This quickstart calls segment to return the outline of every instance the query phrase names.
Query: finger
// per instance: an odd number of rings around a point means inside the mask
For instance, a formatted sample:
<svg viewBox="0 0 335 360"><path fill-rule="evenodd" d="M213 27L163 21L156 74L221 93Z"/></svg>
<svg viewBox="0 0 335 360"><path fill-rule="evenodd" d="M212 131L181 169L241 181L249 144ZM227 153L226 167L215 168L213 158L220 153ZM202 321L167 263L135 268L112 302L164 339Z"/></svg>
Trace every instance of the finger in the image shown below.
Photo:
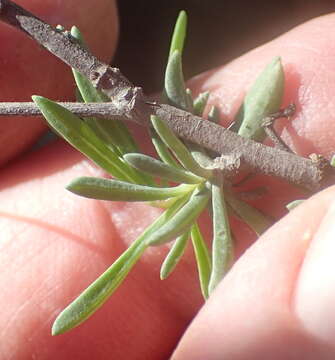
<svg viewBox="0 0 335 360"><path fill-rule="evenodd" d="M331 30L334 25L334 15L322 16L295 28L286 34L265 45L257 48L227 65L196 77L190 84L196 88L199 92L205 89L212 89L211 101L220 108L225 124L231 122L239 107L247 90L266 65L276 56L281 56L285 72L285 83L284 106L294 102L297 106L296 114L288 121L284 121L285 129L283 136L291 147L300 154L306 156L313 152L320 153L328 156L334 154L332 136L326 135L334 133L335 125L331 120L334 116L332 110L333 102L329 97L335 86L335 76L332 70L334 66L333 61L334 48L332 44L333 38Z"/></svg>
<svg viewBox="0 0 335 360"><path fill-rule="evenodd" d="M334 299L334 272L331 257L333 250L333 237L335 186L310 199L275 225L254 245L239 260L198 315L182 339L173 358L186 360L231 358L237 360L266 358L277 359L333 359L335 355L334 326L334 311L332 306Z"/></svg>
<svg viewBox="0 0 335 360"><path fill-rule="evenodd" d="M0 95L0 101L30 101L31 95L37 94L60 100L67 100L74 97L74 85L70 69L64 64L24 35L8 25L0 23L0 58L2 59L0 72L2 85ZM94 54L106 61L110 61L115 48L118 29L115 1L103 0L97 4L90 1L81 1L79 7L77 1L36 1L32 2L23 0L18 3L53 25L60 24L69 29L73 24L81 29ZM0 166L33 143L36 139L46 128L45 123L39 118L11 118L0 118Z"/></svg>
<svg viewBox="0 0 335 360"><path fill-rule="evenodd" d="M335 78L333 58L335 52L333 35L331 30L334 25L334 15L329 15L312 20L296 28L271 42L252 51L229 64L201 75L192 80L190 84L198 91L211 90L210 100L220 108L224 126L232 121L248 89L258 75L275 56L281 56L285 72L285 88L283 106L293 102L297 105L296 114L289 120L280 120L278 130L282 132L282 139L295 151L304 157L314 152L329 157L334 153L334 139L335 125L333 109L335 105L331 95L335 89ZM245 191L251 190L257 186L266 186L267 192L258 200L249 202L274 219L282 217L286 212L285 205L298 198L304 198L306 195L282 181L273 178L257 176L240 189Z"/></svg>
<svg viewBox="0 0 335 360"><path fill-rule="evenodd" d="M3 293L0 303L3 307L0 322L1 331L6 340L0 343L0 352L6 357L10 354L19 359L38 354L41 348L48 359L71 358L89 359L110 356L121 359L148 358L166 359L184 330L185 326L201 303L201 298L195 272L195 266L190 254L181 267L182 276L172 276L163 283L159 278L159 268L167 249L153 248L146 253L130 276L107 304L86 323L69 333L53 338L51 334L52 323L61 310L83 290L116 259L157 216L160 211L143 204L111 203L81 198L64 191L64 186L75 177L84 175L101 176L100 172L87 161L83 161L80 155L63 144L56 144L28 157L2 173L0 223L1 230L0 255L0 282Z"/></svg>
<svg viewBox="0 0 335 360"><path fill-rule="evenodd" d="M269 358L273 359L314 358L330 359L334 357L332 300L333 288L330 260L332 231L334 187L308 202L270 229L239 261L195 320L183 338L175 354L175 359L229 358L244 359ZM333 64L331 60L335 49L328 46L334 39L329 30L334 24L335 16L331 15L316 19L293 30L289 33L237 60L217 73L207 74L209 80L198 78L196 82L206 81L204 87L216 86L215 94L218 98L231 97L234 102L220 107L229 115L236 113L239 91L248 85L253 73L258 66L263 67L268 55L282 54L286 72L286 103L291 102L291 97L298 105L298 113L286 130L286 139L292 143L297 151L304 154L314 151L328 155L334 150L332 111L334 103L330 96L335 84L332 72ZM282 192L268 199L266 209L270 210L281 202ZM246 72L241 69L249 63ZM219 81L224 85L219 88Z"/></svg>

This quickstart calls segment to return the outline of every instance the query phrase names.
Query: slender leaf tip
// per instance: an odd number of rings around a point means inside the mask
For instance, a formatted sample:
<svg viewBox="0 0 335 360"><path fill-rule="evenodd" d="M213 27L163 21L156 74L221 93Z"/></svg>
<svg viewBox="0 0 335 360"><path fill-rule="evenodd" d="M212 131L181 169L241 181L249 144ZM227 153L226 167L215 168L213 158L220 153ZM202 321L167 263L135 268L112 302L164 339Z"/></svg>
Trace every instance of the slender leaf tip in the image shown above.
<svg viewBox="0 0 335 360"><path fill-rule="evenodd" d="M187 26L187 15L186 11L182 10L181 12L180 10L178 17L176 21L175 26L172 37L171 42L169 56L171 56L175 50L179 50L182 54L183 51L186 34Z"/></svg>

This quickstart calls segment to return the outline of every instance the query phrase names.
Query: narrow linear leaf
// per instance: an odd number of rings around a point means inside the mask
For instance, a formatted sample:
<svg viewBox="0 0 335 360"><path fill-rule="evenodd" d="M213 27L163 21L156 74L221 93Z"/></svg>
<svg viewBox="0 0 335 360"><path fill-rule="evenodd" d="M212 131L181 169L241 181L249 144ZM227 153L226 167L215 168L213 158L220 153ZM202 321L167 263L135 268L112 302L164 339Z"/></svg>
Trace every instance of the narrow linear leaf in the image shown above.
<svg viewBox="0 0 335 360"><path fill-rule="evenodd" d="M88 79L80 74L77 70L73 70L73 74L75 78L77 85L84 102L110 102L111 100L107 95L100 91L96 89ZM80 44L82 46L87 49L87 45L79 29L75 25L71 29L71 34Z"/></svg>
<svg viewBox="0 0 335 360"><path fill-rule="evenodd" d="M331 158L330 163L330 165L334 167L335 167L335 155Z"/></svg>
<svg viewBox="0 0 335 360"><path fill-rule="evenodd" d="M201 290L204 299L207 299L209 297L208 290L209 282L211 271L211 261L207 246L200 231L199 227L196 222L192 227L191 232L191 236L197 264L198 271Z"/></svg>
<svg viewBox="0 0 335 360"><path fill-rule="evenodd" d="M199 94L195 99L193 103L193 110L194 114L198 116L202 116L205 108L208 101L209 95L210 93L207 91Z"/></svg>
<svg viewBox="0 0 335 360"><path fill-rule="evenodd" d="M189 111L189 112L194 113L193 102L193 97L191 89L187 88L186 89L187 102L188 106L187 104Z"/></svg>
<svg viewBox="0 0 335 360"><path fill-rule="evenodd" d="M154 207L156 207L162 209L166 209L170 208L173 203L179 199L175 197L174 198L170 198L166 200L159 200L150 202L150 205Z"/></svg>
<svg viewBox="0 0 335 360"><path fill-rule="evenodd" d="M149 156L137 153L131 153L124 156L125 161L137 169L153 176L157 176L164 179L175 182L180 183L192 184L196 184L204 181L204 179L187 171L166 164Z"/></svg>
<svg viewBox="0 0 335 360"><path fill-rule="evenodd" d="M76 101L80 103L84 103L84 99L83 99L81 94L78 88L77 89L76 87L75 92Z"/></svg>
<svg viewBox="0 0 335 360"><path fill-rule="evenodd" d="M162 280L167 278L172 272L173 271L183 255L185 251L187 242L190 237L190 231L186 231L186 232L178 237L175 241L173 245L165 259L161 267L160 276Z"/></svg>
<svg viewBox="0 0 335 360"><path fill-rule="evenodd" d="M295 200L286 205L286 208L290 211L291 211L305 201L306 200L300 199L299 200Z"/></svg>
<svg viewBox="0 0 335 360"><path fill-rule="evenodd" d="M56 319L52 327L52 336L64 333L81 324L94 313L97 309L101 307L119 286L143 253L147 247L142 238L139 238L124 252L118 260L99 277L85 290L69 305L62 311Z"/></svg>
<svg viewBox="0 0 335 360"><path fill-rule="evenodd" d="M50 100L40 96L32 96L33 101L37 104L48 123L59 134L74 147L88 157L113 176L121 180L133 182L137 175L133 173L131 167L119 159L120 158L104 144L89 126L78 117L58 104ZM142 182L141 177L137 181Z"/></svg>
<svg viewBox="0 0 335 360"><path fill-rule="evenodd" d="M186 36L187 24L187 15L185 11L180 11L174 29L171 41L170 48L170 57L174 51L177 50L181 53L183 52L184 45Z"/></svg>
<svg viewBox="0 0 335 360"><path fill-rule="evenodd" d="M88 122L107 144L112 144L118 148L122 155L129 152L137 152L138 148L126 125L121 121L113 119L87 118L84 120ZM111 100L107 95L96 89L88 79L77 71L72 69L76 84L85 103L98 102L110 102ZM71 30L71 35L80 42L81 45L87 48L81 33L74 25Z"/></svg>
<svg viewBox="0 0 335 360"><path fill-rule="evenodd" d="M181 164L173 157L170 151L163 141L161 139L153 128L149 128L150 133L152 142L155 148L157 153L162 161L167 164L177 168L182 168Z"/></svg>
<svg viewBox="0 0 335 360"><path fill-rule="evenodd" d="M110 179L91 177L79 177L70 182L70 183L66 188L73 193L84 197L103 200L132 202L137 201L147 201L164 200L173 197L181 196L193 190L193 186L188 186L184 184L175 187L161 188L139 185L121 181Z"/></svg>
<svg viewBox="0 0 335 360"><path fill-rule="evenodd" d="M279 110L282 100L284 88L284 73L280 58L281 57L276 57L265 69L259 76L247 94L235 120L234 125L230 129L238 132L238 134L246 138L252 139L256 141L262 141L265 137L265 132L261 125L264 117Z"/></svg>
<svg viewBox="0 0 335 360"><path fill-rule="evenodd" d="M187 145L188 149L190 152L195 161L203 168L213 168L214 164L214 163L213 159L208 156L207 153L206 149L197 144L186 141L185 144Z"/></svg>
<svg viewBox="0 0 335 360"><path fill-rule="evenodd" d="M233 256L233 246L228 216L224 196L222 189L222 179L216 179L218 180L212 183L212 202L213 224L212 258L212 269L209 282L208 293L210 295L222 279L230 266Z"/></svg>
<svg viewBox="0 0 335 360"><path fill-rule="evenodd" d="M212 176L212 171L207 169L202 168L195 160L187 148L176 136L166 124L160 119L156 116L151 116L151 121L154 128L162 140L166 145L174 153L176 157L184 167L186 169L195 174L199 176L207 179Z"/></svg>
<svg viewBox="0 0 335 360"><path fill-rule="evenodd" d="M147 239L147 244L151 246L155 246L163 244L171 241L191 227L193 222L195 221L202 211L206 206L210 197L210 191L203 185L199 185L192 195L189 200L174 216L174 217L167 222L158 230Z"/></svg>
<svg viewBox="0 0 335 360"><path fill-rule="evenodd" d="M257 235L260 235L271 226L272 226L273 222L267 217L258 210L245 202L236 198L236 197L229 193L225 191L225 197L228 203L235 214L254 230Z"/></svg>
<svg viewBox="0 0 335 360"><path fill-rule="evenodd" d="M221 118L220 117L220 112L217 106L212 106L209 112L207 117L209 122L210 121L216 123L220 123Z"/></svg>
<svg viewBox="0 0 335 360"><path fill-rule="evenodd" d="M102 306L113 293L121 284L127 275L136 263L147 247L146 239L153 233L154 233L170 219L180 208L187 200L187 196L179 199L152 224L148 227L140 237L136 239L128 249L97 279L85 290L69 305L59 314L54 323L52 329L52 335L58 335L70 330L82 323L92 315L96 310Z"/></svg>
<svg viewBox="0 0 335 360"><path fill-rule="evenodd" d="M189 96L186 91L186 88L182 68L182 59L180 51L176 50L170 55L166 69L165 76L164 88L169 104L184 110L192 112L193 110L190 103Z"/></svg>

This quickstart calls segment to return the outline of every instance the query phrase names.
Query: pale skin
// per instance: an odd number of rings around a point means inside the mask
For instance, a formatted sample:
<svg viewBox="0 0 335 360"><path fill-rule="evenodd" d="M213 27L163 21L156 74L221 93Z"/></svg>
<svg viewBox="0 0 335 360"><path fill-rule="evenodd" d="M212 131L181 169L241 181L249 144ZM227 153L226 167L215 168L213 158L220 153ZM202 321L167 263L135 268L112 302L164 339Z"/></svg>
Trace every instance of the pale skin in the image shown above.
<svg viewBox="0 0 335 360"><path fill-rule="evenodd" d="M99 175L100 171L67 145L59 141L41 150L24 156L1 170L0 187L0 284L1 288L0 359L167 359L177 346L173 359L221 359L250 360L263 358L274 359L333 359L335 355L335 315L333 306L335 294L333 256L334 251L335 187L330 188L318 194L281 220L256 241L249 230L234 222L237 241L236 250L239 259L204 307L198 287L192 249L188 251L185 258L171 277L163 282L159 280L159 266L167 249L153 248L148 251L113 298L85 324L65 335L51 338L50 329L57 314L113 261L160 212L143 204L109 203L80 198L65 191L64 186L76 176ZM297 103L297 114L284 130L284 139L301 155L317 152L329 156L335 149L334 101L335 79L333 68L335 52L333 29L335 25L335 15L329 15L304 24L270 43L247 54L226 66L196 78L190 83L195 91L213 89L213 102L221 105L222 114L228 119L232 118L248 86L260 70L276 55L282 55L286 73L285 103ZM297 196L294 190L274 180L267 181L273 188L257 205L274 217L282 213L284 204ZM253 179L255 185L264 184L264 178ZM14 87L11 100L17 100Z"/></svg>

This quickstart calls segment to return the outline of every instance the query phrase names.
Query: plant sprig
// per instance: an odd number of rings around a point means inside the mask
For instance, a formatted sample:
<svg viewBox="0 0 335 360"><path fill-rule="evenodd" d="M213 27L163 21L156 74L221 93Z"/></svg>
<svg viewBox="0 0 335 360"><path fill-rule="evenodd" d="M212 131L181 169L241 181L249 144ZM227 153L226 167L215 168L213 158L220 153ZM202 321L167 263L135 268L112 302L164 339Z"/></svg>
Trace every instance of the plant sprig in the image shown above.
<svg viewBox="0 0 335 360"><path fill-rule="evenodd" d="M200 286L204 298L209 297L229 268L233 252L233 236L229 224L229 213L241 218L259 235L272 223L262 213L234 196L230 181L221 165L214 161L204 147L222 154L237 147L241 153L240 157L255 170L260 169L266 174L277 175L308 187L319 186L323 178L319 167L312 161L279 151L272 152L259 144L248 141L212 123L219 123L220 115L216 106L210 109L207 120L201 119L210 97L210 93L199 94L193 101L191 91L186 87L183 75L182 56L185 43L187 19L185 11L179 14L173 35L165 75L165 80L162 99L167 103L174 106L146 102L140 88L135 87L116 69L104 64L76 43L84 44L80 32L75 28L64 36L61 29L57 31L11 1L7 0L0 8L0 19L24 31L72 67L77 85L78 101L93 102L111 102L114 112L108 120L90 116L84 120L67 109L52 101L39 96L33 96L34 101L52 128L67 141L115 178L112 179L81 177L73 180L67 187L70 191L89 198L116 201L146 201L156 206L160 204L165 210L113 264L58 316L53 326L53 334L60 334L80 324L95 312L115 291L149 246L157 246L176 239L161 268L161 279L167 278L181 259L188 241L192 240L199 274ZM265 137L260 120L278 110L282 100L284 78L280 58L276 57L258 78L246 96L234 124L231 128L241 136L259 141ZM153 126L150 135L161 161L140 153L137 145L124 124L115 120L119 117L133 120L142 124L148 123L150 114ZM209 208L213 221L212 251L210 251L198 225L199 216ZM287 159L290 166L273 168L270 163L274 153L283 160ZM9 114L25 113L21 108L13 106L14 112L2 107L2 113ZM207 138L211 135L215 139L234 139L223 144ZM304 182L304 173L313 174L309 182ZM31 113L37 113L36 108L28 104ZM294 170L299 165L304 168L304 172ZM175 135L174 131L186 140L182 141ZM262 162L255 155L262 154ZM216 138L215 130L221 135ZM195 139L197 144L189 143ZM40 37L40 33L49 35Z"/></svg>
<svg viewBox="0 0 335 360"><path fill-rule="evenodd" d="M150 116L153 127L150 133L161 161L138 152L138 148L126 127L118 122L95 118L89 118L84 121L59 105L45 98L34 96L33 100L38 105L49 124L62 137L112 175L115 179L81 177L73 180L67 187L69 191L88 198L113 201L165 201L166 210L115 262L112 266L91 285L58 316L53 327L53 334L63 333L80 324L95 312L119 286L148 246L158 246L176 239L161 268L161 278L165 279L174 270L176 265L181 259L189 239L191 238L197 263L201 291L205 299L212 293L227 271L233 260L233 244L228 215L228 209L240 217L259 234L270 225L268 219L255 209L235 197L229 186L226 190L221 170L213 170L213 161L204 149L191 143L181 141L158 116ZM276 110L281 101L282 89L282 71L279 58L276 58L260 76L248 94L234 126L241 135L248 137L259 137L260 123L254 120ZM182 60L187 20L185 12L181 12L176 24L165 74L164 99L170 104L202 116L210 96L208 92L200 94L193 101L183 79ZM106 101L106 95L93 87L90 81L74 69L74 75L82 100L90 102ZM212 251L209 250L197 222L200 215L208 206L212 202L213 230ZM207 121L219 122L219 114L216 107L212 107ZM83 39L78 29L73 28L71 34L83 44ZM170 181L181 184L174 186L168 185ZM158 185L157 180L166 186Z"/></svg>

